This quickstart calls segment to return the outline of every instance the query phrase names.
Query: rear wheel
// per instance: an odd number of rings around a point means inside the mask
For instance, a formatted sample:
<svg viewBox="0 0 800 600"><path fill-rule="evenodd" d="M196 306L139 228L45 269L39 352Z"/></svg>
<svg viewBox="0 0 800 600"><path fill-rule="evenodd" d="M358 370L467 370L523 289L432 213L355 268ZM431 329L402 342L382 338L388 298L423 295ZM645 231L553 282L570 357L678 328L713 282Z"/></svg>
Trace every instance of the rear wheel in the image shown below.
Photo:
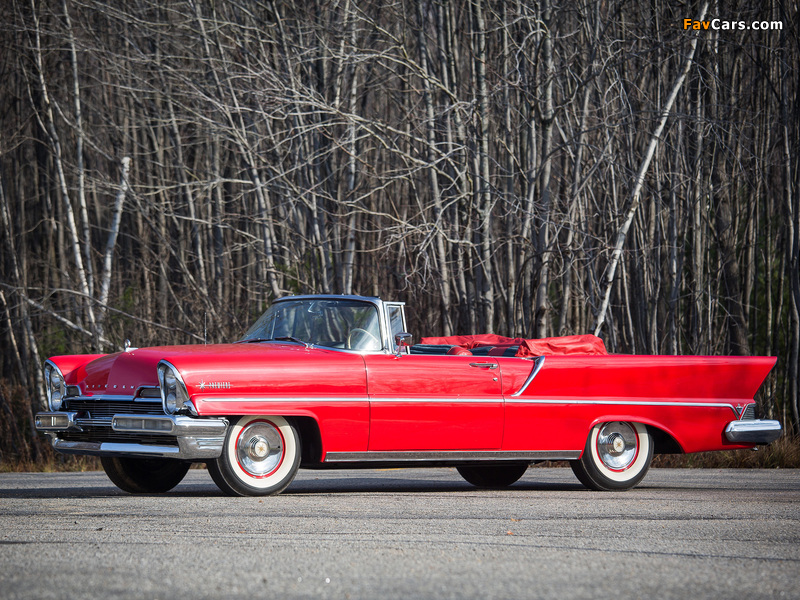
<svg viewBox="0 0 800 600"><path fill-rule="evenodd" d="M222 455L208 464L209 473L219 488L228 495L252 496L274 495L281 492L291 483L299 467L300 459L300 440L296 430L284 417L274 416L243 416L229 428L225 438Z"/></svg>
<svg viewBox="0 0 800 600"><path fill-rule="evenodd" d="M182 481L190 467L190 463L178 460L166 458L136 458L114 457L101 457L101 463L109 479L118 487L124 491L131 493L162 493L170 490Z"/></svg>
<svg viewBox="0 0 800 600"><path fill-rule="evenodd" d="M590 432L582 457L576 461L570 461L573 471L580 481L588 488L599 491L626 490L635 486L645 477L652 459L653 449L652 439L644 424L615 421L595 425Z"/></svg>
<svg viewBox="0 0 800 600"><path fill-rule="evenodd" d="M478 487L491 488L501 488L509 486L514 483L522 477L528 468L528 463L515 463L509 464L497 463L492 465L480 466L468 466L456 467L459 474L468 482Z"/></svg>

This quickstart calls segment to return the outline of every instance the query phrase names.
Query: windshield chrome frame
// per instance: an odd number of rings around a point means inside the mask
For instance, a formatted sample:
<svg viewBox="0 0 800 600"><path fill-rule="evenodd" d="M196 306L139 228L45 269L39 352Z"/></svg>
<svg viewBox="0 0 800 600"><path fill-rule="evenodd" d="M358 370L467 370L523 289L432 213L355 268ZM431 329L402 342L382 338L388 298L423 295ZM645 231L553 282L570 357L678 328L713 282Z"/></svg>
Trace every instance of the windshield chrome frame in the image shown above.
<svg viewBox="0 0 800 600"><path fill-rule="evenodd" d="M286 302L317 300L358 302L372 304L378 312L378 322L380 330L380 341L382 346L380 350L355 350L344 348L336 348L328 346L321 346L309 343L312 347L340 352L345 352L353 354L392 354L393 343L390 339L391 334L386 305L404 307L405 302L386 302L376 297L349 295L327 295L306 295L286 296L274 301L273 305ZM403 322L405 327L405 314L403 309Z"/></svg>

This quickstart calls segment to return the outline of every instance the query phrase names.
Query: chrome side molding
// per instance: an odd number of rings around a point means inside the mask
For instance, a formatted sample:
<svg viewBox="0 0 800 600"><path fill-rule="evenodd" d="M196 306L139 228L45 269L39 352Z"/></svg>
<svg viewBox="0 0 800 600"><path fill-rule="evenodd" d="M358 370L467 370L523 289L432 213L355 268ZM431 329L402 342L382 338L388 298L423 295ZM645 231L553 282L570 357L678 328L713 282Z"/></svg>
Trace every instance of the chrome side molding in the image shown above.
<svg viewBox="0 0 800 600"><path fill-rule="evenodd" d="M467 461L472 462L485 460L494 461L530 461L555 460L575 460L580 458L581 451L562 450L558 451L443 451L378 451L356 452L326 452L324 463L373 462L422 462L426 461L457 462Z"/></svg>
<svg viewBox="0 0 800 600"><path fill-rule="evenodd" d="M543 366L545 361L545 356L540 356L535 359L531 372L528 377L519 390L511 395L511 397L519 397L527 388L536 376Z"/></svg>

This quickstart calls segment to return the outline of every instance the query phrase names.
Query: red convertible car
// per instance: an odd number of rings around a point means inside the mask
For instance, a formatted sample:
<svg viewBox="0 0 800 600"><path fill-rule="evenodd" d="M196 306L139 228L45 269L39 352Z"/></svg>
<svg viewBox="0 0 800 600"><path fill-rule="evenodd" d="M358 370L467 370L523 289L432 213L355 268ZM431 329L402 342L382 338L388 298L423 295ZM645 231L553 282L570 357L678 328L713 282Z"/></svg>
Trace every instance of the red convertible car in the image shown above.
<svg viewBox="0 0 800 600"><path fill-rule="evenodd" d="M402 303L358 296L296 296L277 300L237 343L129 349L112 355L55 356L45 362L48 411L36 414L36 428L47 433L59 453L97 455L110 479L121 489L135 493L168 491L182 480L192 462L204 462L220 490L233 496L278 494L289 485L299 468L353 468L393 466L454 466L469 483L484 487L506 487L519 479L532 462L567 459L581 483L594 490L623 490L635 486L645 476L654 453L680 453L747 448L770 443L781 435L780 422L755 419L754 395L776 361L768 357L702 357L608 355L600 339L590 336L528 340L483 336L425 339L412 347Z"/></svg>

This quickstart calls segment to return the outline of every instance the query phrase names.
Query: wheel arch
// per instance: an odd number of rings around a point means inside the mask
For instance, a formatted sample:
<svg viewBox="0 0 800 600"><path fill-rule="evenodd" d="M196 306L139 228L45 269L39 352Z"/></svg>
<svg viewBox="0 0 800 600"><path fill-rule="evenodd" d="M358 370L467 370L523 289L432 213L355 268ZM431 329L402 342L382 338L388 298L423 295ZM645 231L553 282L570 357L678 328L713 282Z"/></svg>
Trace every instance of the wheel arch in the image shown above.
<svg viewBox="0 0 800 600"><path fill-rule="evenodd" d="M295 427L300 437L301 451L301 467L319 464L322 458L322 441L320 429L318 422L313 417L307 416L286 416L285 418Z"/></svg>
<svg viewBox="0 0 800 600"><path fill-rule="evenodd" d="M684 449L671 429L656 421L648 417L629 415L612 414L599 417L593 420L589 425L587 429L587 435L591 432L592 428L601 423L616 421L641 423L645 426L652 439L653 445L653 454L685 454Z"/></svg>
<svg viewBox="0 0 800 600"><path fill-rule="evenodd" d="M685 452L675 437L663 429L657 426L645 423L648 431L652 438L654 447L653 454L684 454Z"/></svg>

